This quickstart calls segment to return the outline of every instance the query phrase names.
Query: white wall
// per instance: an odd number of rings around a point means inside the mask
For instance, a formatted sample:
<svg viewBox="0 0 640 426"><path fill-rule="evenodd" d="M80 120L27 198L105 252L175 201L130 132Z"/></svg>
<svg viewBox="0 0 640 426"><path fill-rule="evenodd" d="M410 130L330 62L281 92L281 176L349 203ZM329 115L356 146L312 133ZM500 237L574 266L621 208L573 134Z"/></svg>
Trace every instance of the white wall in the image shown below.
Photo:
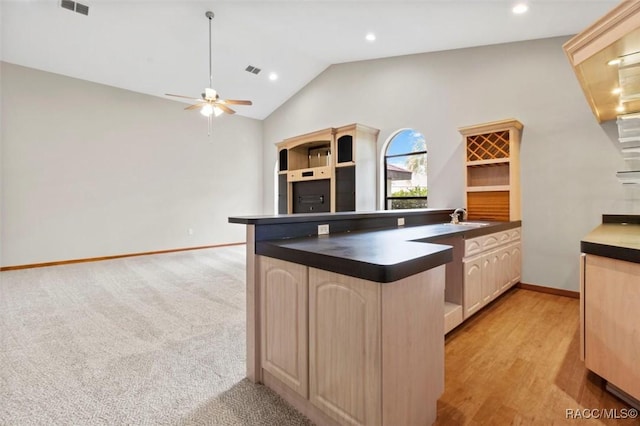
<svg viewBox="0 0 640 426"><path fill-rule="evenodd" d="M640 213L640 190L623 186L615 179L615 172L625 166L615 141L615 131L597 124L563 52L562 45L565 37L333 65L264 121L264 173L264 211L273 212L273 165L276 160L275 143L285 138L327 127L357 122L381 129L378 147L399 128L411 127L425 135L429 156L429 201L431 207L458 207L464 204L462 139L456 128L513 117L524 123L522 147L523 245L523 282L533 284L577 291L579 244L581 237L600 223L602 213Z"/></svg>
<svg viewBox="0 0 640 426"><path fill-rule="evenodd" d="M215 119L212 139L208 139L206 119L196 112L183 110L184 104L2 62L2 148L1 265L8 266L245 241L244 226L228 224L227 217L234 215L260 214L262 203L260 188L262 173L262 121L235 116L226 116Z"/></svg>

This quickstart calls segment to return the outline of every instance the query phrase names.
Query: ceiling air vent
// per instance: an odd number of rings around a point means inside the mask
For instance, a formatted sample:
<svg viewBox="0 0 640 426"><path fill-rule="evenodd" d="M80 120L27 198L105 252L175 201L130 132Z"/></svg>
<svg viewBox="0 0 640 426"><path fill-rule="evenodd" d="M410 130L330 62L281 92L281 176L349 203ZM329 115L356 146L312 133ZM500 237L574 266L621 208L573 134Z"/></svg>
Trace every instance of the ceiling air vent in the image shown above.
<svg viewBox="0 0 640 426"><path fill-rule="evenodd" d="M61 7L65 9L67 9L73 11L75 10L75 2L70 0L61 0Z"/></svg>
<svg viewBox="0 0 640 426"><path fill-rule="evenodd" d="M245 68L245 71L249 72L256 75L260 73L262 69L249 65Z"/></svg>
<svg viewBox="0 0 640 426"><path fill-rule="evenodd" d="M80 3L76 3L76 7L75 11L78 13L85 15L88 15L89 11L89 6Z"/></svg>
<svg viewBox="0 0 640 426"><path fill-rule="evenodd" d="M89 6L79 3L77 3L71 0L61 0L60 6L65 9L79 13L84 15L88 15L89 11Z"/></svg>

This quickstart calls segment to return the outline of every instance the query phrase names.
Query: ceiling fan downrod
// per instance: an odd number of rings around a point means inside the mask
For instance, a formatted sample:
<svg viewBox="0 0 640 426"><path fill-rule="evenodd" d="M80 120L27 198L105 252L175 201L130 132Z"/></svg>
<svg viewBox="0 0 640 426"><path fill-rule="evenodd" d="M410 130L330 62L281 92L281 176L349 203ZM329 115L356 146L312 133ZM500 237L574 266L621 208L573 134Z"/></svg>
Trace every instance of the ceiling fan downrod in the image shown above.
<svg viewBox="0 0 640 426"><path fill-rule="evenodd" d="M212 78L212 24L211 22L215 15L212 11L207 11L205 14L209 21L209 75L210 79L209 87L211 88L213 87Z"/></svg>
<svg viewBox="0 0 640 426"><path fill-rule="evenodd" d="M215 15L212 11L207 11L205 14L209 21L209 88L213 88L212 67L212 20ZM207 118L208 124L208 136L211 137L212 127L212 114L208 114Z"/></svg>

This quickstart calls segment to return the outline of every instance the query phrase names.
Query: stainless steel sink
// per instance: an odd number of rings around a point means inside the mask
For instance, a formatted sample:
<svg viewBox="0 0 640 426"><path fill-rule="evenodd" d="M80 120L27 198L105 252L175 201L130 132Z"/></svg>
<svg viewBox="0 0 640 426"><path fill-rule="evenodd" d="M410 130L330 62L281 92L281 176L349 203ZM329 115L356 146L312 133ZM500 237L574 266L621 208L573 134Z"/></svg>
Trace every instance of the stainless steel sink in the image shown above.
<svg viewBox="0 0 640 426"><path fill-rule="evenodd" d="M454 224L450 222L444 223L444 225L448 225L456 227L473 227L475 228L482 227L490 225L490 223L486 222L468 222L465 221Z"/></svg>

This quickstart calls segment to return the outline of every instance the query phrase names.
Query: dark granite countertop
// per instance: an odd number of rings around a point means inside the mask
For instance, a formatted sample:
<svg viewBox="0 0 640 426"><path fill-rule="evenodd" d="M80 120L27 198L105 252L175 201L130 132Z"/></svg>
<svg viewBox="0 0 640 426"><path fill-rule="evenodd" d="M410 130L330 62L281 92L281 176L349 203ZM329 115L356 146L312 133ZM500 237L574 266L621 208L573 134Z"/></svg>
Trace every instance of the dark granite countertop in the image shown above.
<svg viewBox="0 0 640 426"><path fill-rule="evenodd" d="M640 263L640 215L603 215L603 223L593 230L581 240L581 251L584 253L617 259L636 263Z"/></svg>
<svg viewBox="0 0 640 426"><path fill-rule="evenodd" d="M256 254L268 256L367 280L384 283L395 281L452 261L452 246L438 244L436 240L460 234L466 238L471 238L522 226L520 221L512 222L487 222L488 226L476 227L462 225L437 224L362 231L300 238L260 241L256 242Z"/></svg>
<svg viewBox="0 0 640 426"><path fill-rule="evenodd" d="M229 217L229 223L266 225L267 224L282 224L287 223L314 222L323 221L321 222L341 221L355 219L369 219L393 217L401 216L406 217L432 215L444 213L447 214L451 213L454 209L440 209L429 208L425 209L384 210L364 212L360 211L356 212L314 213L287 214L273 215L239 216Z"/></svg>

